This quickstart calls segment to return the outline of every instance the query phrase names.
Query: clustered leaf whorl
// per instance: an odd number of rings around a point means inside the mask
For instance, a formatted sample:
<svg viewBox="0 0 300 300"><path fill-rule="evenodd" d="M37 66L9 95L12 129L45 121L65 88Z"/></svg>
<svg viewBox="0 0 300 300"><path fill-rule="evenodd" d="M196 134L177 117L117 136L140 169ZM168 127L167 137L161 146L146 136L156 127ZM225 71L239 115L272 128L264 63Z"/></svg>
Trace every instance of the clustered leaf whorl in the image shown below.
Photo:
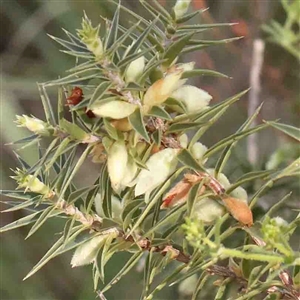
<svg viewBox="0 0 300 300"><path fill-rule="evenodd" d="M224 171L233 148L238 141L271 125L295 138L295 131L282 129L284 124L266 123L251 128L251 123L260 111L261 105L241 126L237 132L209 147L201 143L202 136L247 90L211 106L212 96L200 88L192 85L187 81L194 76L209 76L228 77L216 71L196 68L195 62L182 63L182 55L217 43L198 39L199 32L215 27L229 26L233 24L205 24L189 25L188 21L203 11L188 13L190 1L177 0L170 14L157 0L151 2L140 0L141 4L154 19L149 21L117 3L113 19L106 20L100 31L100 25L93 27L90 19L84 14L81 29L77 30L77 36L67 31L68 40L51 37L65 48L64 52L76 58L76 63L67 76L38 85L47 121L24 115L18 116L16 123L34 133L31 137L16 142L30 146L46 137L47 151L39 150L39 160L31 167L17 155L23 170L17 169L15 179L23 191L2 191L2 194L23 200L16 209L44 204L48 207L2 228L4 231L34 223L29 235L33 233L50 217L62 214L70 218L61 237L26 277L33 275L50 259L76 247L71 263L73 267L93 263L94 290L99 289L99 278L104 282L104 266L116 252L125 251L134 253L117 275L101 289L101 295L127 273L146 252L143 299L152 299L154 294L166 285L179 282L197 273L201 273L193 293L195 300L208 275L215 273L227 283L236 280L243 295L236 299L247 299L245 290L254 296L256 291L267 293L279 284L269 281L261 282L260 277L269 271L270 279L278 271L295 264L297 253L290 248L286 237L292 234L296 220L287 225L277 219L267 218L261 223L257 216L253 216L252 209L265 190L278 180L299 173L299 159L282 170L261 170L244 174L233 182L226 177ZM97 164L95 179L87 187L77 186L73 180L87 159ZM243 265L245 260L269 264L253 284L251 274L246 274ZM184 264L152 289L154 277L175 260ZM58 86L58 106L56 115L46 90L50 86ZM264 183L252 196L241 185L254 183ZM135 20L128 28L120 20L121 12ZM292 284L281 285L282 293L296 293ZM226 241L237 233L236 250ZM234 259L240 262L235 273L230 269ZM221 282L217 300L226 292ZM218 45L237 39L218 40ZM241 233L248 236L244 245Z"/></svg>

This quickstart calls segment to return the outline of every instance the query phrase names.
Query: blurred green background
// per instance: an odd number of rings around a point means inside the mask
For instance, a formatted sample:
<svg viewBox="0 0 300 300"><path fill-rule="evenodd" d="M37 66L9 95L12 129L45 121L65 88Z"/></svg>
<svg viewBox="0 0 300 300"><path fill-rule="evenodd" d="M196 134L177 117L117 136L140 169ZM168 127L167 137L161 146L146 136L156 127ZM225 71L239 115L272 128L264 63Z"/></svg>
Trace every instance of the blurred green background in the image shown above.
<svg viewBox="0 0 300 300"><path fill-rule="evenodd" d="M56 78L75 64L73 58L59 51L60 47L45 34L64 37L62 27L73 33L79 28L84 9L95 25L100 21L100 15L110 18L115 8L104 0L88 1L3 0L1 4L1 133L1 163L0 168L1 188L12 189L16 186L9 177L12 173L9 168L16 168L17 162L11 149L18 149L4 144L19 139L29 134L25 130L17 128L13 122L16 114L32 114L39 118L44 117L36 82L44 82ZM234 78L232 79L200 78L192 82L212 94L214 104L229 96L249 87L249 76L252 63L252 50L253 40L258 37L266 37L261 31L261 25L269 23L272 18L283 24L286 15L279 1L240 0L216 1L194 0L191 6L195 8L211 8L196 20L203 23L237 22L240 24L228 29L216 29L205 32L201 38L209 40L239 36L246 37L232 44L208 48L191 54L184 60L195 61L199 68L215 69ZM22 280L32 267L43 255L58 237L55 233L62 231L63 227L59 220L52 219L28 240L24 241L29 228L24 228L3 234L1 238L1 299L60 299L73 300L94 299L91 266L73 269L69 265L72 253L68 253L53 260L33 277L24 282ZM299 65L295 57L276 44L267 43L261 77L262 90L260 96L260 101L264 101L264 107L258 121L265 119L280 119L284 123L299 125ZM203 138L203 142L209 146L223 137L235 131L247 116L248 100L246 96L227 113ZM107 299L139 299L143 274L142 270L134 270L113 289L107 293ZM286 138L271 130L267 130L259 136L259 159L256 169L262 168L274 149L290 143ZM246 141L237 148L231 168L239 174L238 168L251 168L247 162ZM125 253L117 256L107 266L107 277L111 278L126 260L129 255ZM99 165L87 165L83 171L85 175L79 180L82 185L88 184L99 169ZM185 295L178 292L178 286L162 291L157 299L184 299ZM1 215L1 227L27 214L23 211ZM28 148L20 152L29 165L37 159L36 148ZM140 14L145 15L137 0L122 1L122 3ZM174 1L159 1L166 7L173 7ZM56 90L49 89L50 98L55 102ZM128 15L123 15L123 19L128 21ZM1 204L1 210L8 208ZM266 199L266 206L271 199Z"/></svg>

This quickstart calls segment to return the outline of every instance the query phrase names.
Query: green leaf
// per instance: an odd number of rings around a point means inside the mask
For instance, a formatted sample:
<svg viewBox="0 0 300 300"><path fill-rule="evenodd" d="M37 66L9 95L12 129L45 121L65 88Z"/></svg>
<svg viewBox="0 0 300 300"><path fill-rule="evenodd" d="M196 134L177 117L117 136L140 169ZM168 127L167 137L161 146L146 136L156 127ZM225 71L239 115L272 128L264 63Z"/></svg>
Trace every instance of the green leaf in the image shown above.
<svg viewBox="0 0 300 300"><path fill-rule="evenodd" d="M227 110L229 106L223 108L214 115L210 120L206 122L206 124L199 128L192 138L188 146L188 149L191 150L193 146L208 129L224 114Z"/></svg>
<svg viewBox="0 0 300 300"><path fill-rule="evenodd" d="M188 43L194 46L189 46L185 48L182 52L182 54L185 54L200 50L208 47L213 46L229 43L234 41L242 39L244 37L235 37L235 38L220 40L213 41L199 40L192 40Z"/></svg>
<svg viewBox="0 0 300 300"><path fill-rule="evenodd" d="M205 169L200 165L199 164L190 153L187 149L182 149L178 156L177 157L178 159L183 165L196 171L205 172Z"/></svg>
<svg viewBox="0 0 300 300"><path fill-rule="evenodd" d="M153 251L151 251L147 253L147 256L144 269L144 276L143 289L141 298L144 299L147 297L148 292L150 288L151 282L151 274L150 276L152 269Z"/></svg>
<svg viewBox="0 0 300 300"><path fill-rule="evenodd" d="M65 195L65 193L70 184L73 179L73 178L85 160L91 148L91 145L89 145L82 154L78 160L76 164L72 170L69 176L67 177L65 183L64 181L61 190L59 194L59 199L56 201L60 201Z"/></svg>
<svg viewBox="0 0 300 300"><path fill-rule="evenodd" d="M68 31L66 29L62 28L62 29L64 32L68 37L72 43L80 45L83 47L85 47L85 45L79 38Z"/></svg>
<svg viewBox="0 0 300 300"><path fill-rule="evenodd" d="M153 106L149 112L148 111L148 115L154 116L160 118L167 120L172 120L172 118L162 107L158 106Z"/></svg>
<svg viewBox="0 0 300 300"><path fill-rule="evenodd" d="M147 49L130 55L128 55L123 59L119 62L118 67L122 69L123 70L132 62L143 56L148 53L152 51L152 49L150 48Z"/></svg>
<svg viewBox="0 0 300 300"><path fill-rule="evenodd" d="M171 15L169 13L157 0L152 0L154 3L156 7L159 11L161 15L162 15L168 19L170 20L171 19ZM142 0L144 1L146 0Z"/></svg>
<svg viewBox="0 0 300 300"><path fill-rule="evenodd" d="M39 135L33 134L35 135L32 135L28 137L26 137L16 141L8 143L7 145L10 145L21 144L34 141L38 141L39 139Z"/></svg>
<svg viewBox="0 0 300 300"><path fill-rule="evenodd" d="M225 138L208 149L206 153L204 154L203 159L210 157L210 156L216 152L220 151L223 147L225 147L233 142L237 141L247 136L257 132L261 130L266 128L269 125L267 124L263 124L254 127L250 129L246 130L242 132L238 132L226 138Z"/></svg>
<svg viewBox="0 0 300 300"><path fill-rule="evenodd" d="M90 53L85 46L81 45L76 44L78 43L71 42L61 39L57 37L55 37L49 34L47 34L49 37L67 49L71 51L82 51L88 54Z"/></svg>
<svg viewBox="0 0 300 300"><path fill-rule="evenodd" d="M101 82L94 91L94 92L88 104L88 108L91 108L92 106L96 101L105 100L105 97L104 99L102 98L107 91L112 85L112 83L108 81L103 81L105 82Z"/></svg>
<svg viewBox="0 0 300 300"><path fill-rule="evenodd" d="M195 70L186 71L182 74L181 78L183 79L187 78L191 78L201 76L208 76L217 77L226 78L230 78L230 77L226 75L219 72L213 70L203 69L193 69Z"/></svg>
<svg viewBox="0 0 300 300"><path fill-rule="evenodd" d="M78 189L77 188L74 192L70 193L70 194L66 200L69 203L73 203L75 202L84 195L92 190L93 190L98 186L96 185L93 185L85 187Z"/></svg>
<svg viewBox="0 0 300 300"><path fill-rule="evenodd" d="M218 27L224 27L236 25L236 23L213 23L211 24L206 24L188 25L184 25L180 27L180 30L189 30L206 29Z"/></svg>
<svg viewBox="0 0 300 300"><path fill-rule="evenodd" d="M62 245L66 246L66 245L69 241L69 239L71 235L72 230L74 227L74 225L76 221L76 217L75 215L65 223L65 225L63 233L64 244Z"/></svg>
<svg viewBox="0 0 300 300"><path fill-rule="evenodd" d="M2 195L10 198L19 199L23 201L27 200L31 200L40 195L35 193L30 192L24 193L24 191L8 190L0 190L0 195Z"/></svg>
<svg viewBox="0 0 300 300"><path fill-rule="evenodd" d="M188 21L199 14L204 12L205 11L207 10L205 9L203 10L198 10L189 14L184 15L184 16L179 18L174 21L178 24L184 23Z"/></svg>
<svg viewBox="0 0 300 300"><path fill-rule="evenodd" d="M153 71L155 71L157 67L161 65L162 63L166 61L166 59L158 60L156 59L159 59L155 56L153 56L153 57L148 63L145 68L141 77L139 80L140 83L144 83L146 81ZM155 79L153 82L156 81ZM151 77L150 78L151 80Z"/></svg>
<svg viewBox="0 0 300 300"><path fill-rule="evenodd" d="M158 19L158 16L155 20L150 23L150 24L143 32L136 41L131 47L128 52L126 58L120 62L120 66L121 65L127 64L126 59L127 59L132 55L138 52L139 48L140 49L144 42L146 40L154 26Z"/></svg>
<svg viewBox="0 0 300 300"><path fill-rule="evenodd" d="M152 135L153 140L155 143L155 145L156 143L159 147L161 144L162 131L160 130L156 130Z"/></svg>
<svg viewBox="0 0 300 300"><path fill-rule="evenodd" d="M183 132L185 131L199 127L201 127L207 124L208 123L200 122L183 122L181 123L174 123L168 128L167 133Z"/></svg>
<svg viewBox="0 0 300 300"><path fill-rule="evenodd" d="M200 183L196 184L190 189L187 201L188 216L189 215L190 217L193 211L194 203L197 197L197 196L203 185L204 181L203 181Z"/></svg>
<svg viewBox="0 0 300 300"><path fill-rule="evenodd" d="M35 233L48 219L52 217L62 213L62 211L56 211L55 212L56 208L55 206L50 206L44 210L35 223L30 230L25 239L27 239Z"/></svg>
<svg viewBox="0 0 300 300"><path fill-rule="evenodd" d="M44 84L38 84L38 87L44 110L47 122L48 123L54 125L54 126L57 125L54 115L50 100L46 91L45 86Z"/></svg>
<svg viewBox="0 0 300 300"><path fill-rule="evenodd" d="M150 139L144 125L142 115L140 109L136 109L134 113L129 116L129 118L128 118L130 123L136 132L140 134L147 142L150 142Z"/></svg>
<svg viewBox="0 0 300 300"><path fill-rule="evenodd" d="M60 122L60 126L62 130L66 131L71 137L81 141L85 139L86 138L88 134L76 124L70 122L63 118Z"/></svg>
<svg viewBox="0 0 300 300"><path fill-rule="evenodd" d="M173 98L169 97L164 103L165 105L173 107L171 106L178 106L184 111L182 112L186 112L186 108L183 102ZM189 118L188 115L187 118Z"/></svg>
<svg viewBox="0 0 300 300"><path fill-rule="evenodd" d="M247 89L229 98L228 98L221 102L203 111L194 121L202 121L209 116L214 116L219 112L223 110L223 108L229 107L231 105L237 101L250 90L248 89Z"/></svg>
<svg viewBox="0 0 300 300"><path fill-rule="evenodd" d="M92 67L94 68L91 68L79 71L72 74L59 79L47 82L42 85L46 87L51 86L64 85L77 83L78 84L79 82L88 80L98 78L105 80L107 79L102 75L101 70L101 69L97 67Z"/></svg>
<svg viewBox="0 0 300 300"><path fill-rule="evenodd" d="M158 22L159 20L164 26L164 23L168 23L168 18L167 18L163 15L162 15L160 11L156 9L153 5L144 0L139 0L139 1L142 5L152 16L152 17L157 18L155 17L159 16Z"/></svg>
<svg viewBox="0 0 300 300"><path fill-rule="evenodd" d="M216 40L191 40L189 41L189 45L216 45L229 43L234 41L242 39L244 37L234 37L232 38Z"/></svg>
<svg viewBox="0 0 300 300"><path fill-rule="evenodd" d="M112 218L112 192L111 183L108 174L107 167L108 166L104 167L102 171L101 176L102 186L101 184L103 198L102 206L104 214L107 218Z"/></svg>
<svg viewBox="0 0 300 300"><path fill-rule="evenodd" d="M60 143L58 147L55 152L51 158L51 160L47 163L46 164L45 172L49 171L50 169L57 160L60 155L62 155L63 151L64 151L71 141L71 139L67 137L68 138L63 139Z"/></svg>
<svg viewBox="0 0 300 300"><path fill-rule="evenodd" d="M103 118L103 122L106 130L110 137L115 140L118 140L119 138L118 130L113 126L111 124L107 118Z"/></svg>
<svg viewBox="0 0 300 300"><path fill-rule="evenodd" d="M93 59L93 55L89 52L89 53L81 51L72 51L64 50L60 50L60 52L76 57L77 59L80 58L86 59L90 60Z"/></svg>
<svg viewBox="0 0 300 300"><path fill-rule="evenodd" d="M102 290L103 293L107 291L115 284L120 281L120 279L130 271L140 259L144 253L143 250L142 252L138 252L131 256L131 257L123 267L114 277Z"/></svg>
<svg viewBox="0 0 300 300"><path fill-rule="evenodd" d="M209 278L209 274L205 273L207 272L202 272L199 278L197 283L193 294L191 300L196 300L201 291L202 291L203 287L208 279Z"/></svg>
<svg viewBox="0 0 300 300"><path fill-rule="evenodd" d="M118 34L119 19L120 13L120 3L115 11L115 12L110 28L108 36L106 41L106 45L105 48L108 49L114 44L117 38Z"/></svg>
<svg viewBox="0 0 300 300"><path fill-rule="evenodd" d="M41 200L42 196L37 196L24 202L15 203L15 201L2 202L8 205L12 205L12 207L5 210L2 210L1 213L3 213L15 211L22 209L24 209L35 204L37 202ZM10 202L12 203L9 203Z"/></svg>
<svg viewBox="0 0 300 300"><path fill-rule="evenodd" d="M233 143L227 146L223 151L217 162L215 169L215 177L217 178L219 173L221 173L227 162L231 153L231 149L236 145L236 142L233 142ZM239 132L243 132L247 129L248 129L251 124L255 118L256 118L260 111L262 107L262 103L256 110L253 115L249 117L246 121L237 131L237 133Z"/></svg>
<svg viewBox="0 0 300 300"><path fill-rule="evenodd" d="M153 233L158 233L160 229L164 227L169 224L173 223L174 218L181 213L186 210L186 203L179 205L171 209L169 213L168 213L162 218L143 235L145 238ZM180 226L180 224L177 225Z"/></svg>
<svg viewBox="0 0 300 300"><path fill-rule="evenodd" d="M34 172L34 178L32 178L32 182L36 176L37 177L38 174L45 165L45 163L49 157L53 148L55 147L57 142L58 142L59 138L55 138L50 144L47 149L43 156L28 170L26 170L26 174L30 174Z"/></svg>
<svg viewBox="0 0 300 300"><path fill-rule="evenodd" d="M148 299L151 299L152 296L152 299L154 294L162 289L168 284L187 266L183 265L182 265L177 268L168 276L161 281L159 285L156 286L148 297Z"/></svg>
<svg viewBox="0 0 300 300"><path fill-rule="evenodd" d="M253 281L257 279L257 277L260 273L261 269L262 271L263 265L259 265L261 266L257 266L252 269L249 276L248 283L248 287L252 286Z"/></svg>
<svg viewBox="0 0 300 300"><path fill-rule="evenodd" d="M189 40L191 39L194 34L194 32L187 34L179 39L173 43L171 43L170 47L167 49L164 55L164 58L168 60L164 63L162 64L165 66L169 66L182 51L186 45Z"/></svg>
<svg viewBox="0 0 300 300"><path fill-rule="evenodd" d="M133 215L137 212L136 211L140 210L143 205L145 204L143 200L137 199L139 200L133 200L126 205L122 213L123 227L124 232L132 223L133 219Z"/></svg>
<svg viewBox="0 0 300 300"><path fill-rule="evenodd" d="M14 229L28 225L34 222L38 219L38 214L40 213L39 211L34 213L33 213L29 215L19 219L15 221L0 228L0 233L1 233Z"/></svg>
<svg viewBox="0 0 300 300"><path fill-rule="evenodd" d="M87 230L81 226L83 225L79 225L79 226L74 227L71 232L72 236L70 237L69 242L68 244L64 246L63 244L64 240L63 236L57 240L57 241L48 251L43 257L32 269L23 280L27 279L33 275L39 270L49 261L53 258L78 246L82 244L93 237L92 235L85 235L85 237L78 242L75 241L75 239L82 231Z"/></svg>
<svg viewBox="0 0 300 300"><path fill-rule="evenodd" d="M295 139L298 141L300 141L300 129L296 127L289 125L276 122L266 121L265 122L265 123L273 127Z"/></svg>
<svg viewBox="0 0 300 300"><path fill-rule="evenodd" d="M119 37L112 46L108 49L107 50L107 55L113 54L125 43L126 39L132 35L134 31L140 23L140 21L138 21L138 22L128 29L124 30L124 34ZM118 28L121 29L122 29L122 27Z"/></svg>
<svg viewBox="0 0 300 300"><path fill-rule="evenodd" d="M286 201L292 194L292 192L290 192L272 206L268 211L265 216L265 217L273 215Z"/></svg>
<svg viewBox="0 0 300 300"><path fill-rule="evenodd" d="M233 280L230 278L226 278L226 279L222 281L222 283L218 289L218 291L214 299L216 300L220 300L224 299L224 297L226 294L226 292L229 288L229 283Z"/></svg>
<svg viewBox="0 0 300 300"><path fill-rule="evenodd" d="M89 214L95 201L95 198L98 193L99 193L101 182L101 176L100 176L95 180L94 184L94 188L90 190L88 194L85 199L85 211ZM104 165L104 163L102 166L103 169ZM102 173L102 170L101 171ZM102 199L101 200L102 202Z"/></svg>
<svg viewBox="0 0 300 300"><path fill-rule="evenodd" d="M237 179L235 183L230 186L226 191L227 194L231 193L234 189L238 187L247 182L250 182L257 179L266 179L273 173L275 173L275 171L266 170L268 171L263 170L265 171L258 171L250 172L241 176L241 177Z"/></svg>
<svg viewBox="0 0 300 300"><path fill-rule="evenodd" d="M106 264L114 253L112 252L108 252L109 249L115 236L111 235L107 235L109 236L105 239L105 244L104 242L103 248L101 248L97 256L97 266L99 273L100 279L104 282L105 275L104 268Z"/></svg>

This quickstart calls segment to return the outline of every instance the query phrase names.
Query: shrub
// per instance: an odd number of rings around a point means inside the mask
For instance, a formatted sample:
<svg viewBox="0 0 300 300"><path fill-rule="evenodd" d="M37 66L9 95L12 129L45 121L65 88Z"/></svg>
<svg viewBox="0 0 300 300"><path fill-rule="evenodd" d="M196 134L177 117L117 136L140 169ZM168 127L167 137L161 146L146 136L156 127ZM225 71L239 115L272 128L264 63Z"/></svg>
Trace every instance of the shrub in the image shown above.
<svg viewBox="0 0 300 300"><path fill-rule="evenodd" d="M72 268L92 263L94 287L100 298L145 256L142 299L152 299L154 294L170 284L181 283L179 288L183 293L188 292L195 299L204 292L204 285L211 285L214 277L215 299L224 299L226 295L238 300L255 299L260 295L266 299L299 299L299 253L293 250L289 241L299 221L299 215L288 222L274 214L290 195L285 196L263 214L255 209L259 200L270 191L271 187L284 178L299 175L299 158L290 162L281 169L254 170L245 172L233 182L229 181L224 173L231 154L238 141L271 126L299 141L299 129L276 122L268 122L252 127L251 123L260 112L261 106L240 127L235 133L206 148L199 140L225 112L248 91L243 91L223 101L210 106L212 96L204 90L187 83L190 78L197 76L227 76L215 71L197 68L193 62L183 63L178 60L184 55L212 45L233 42L236 38L214 41L196 39L198 33L211 28L229 26L233 24L208 24L188 25L188 21L203 12L199 11L188 13L188 1L177 1L171 13L154 0L152 6L146 1L139 1L154 18L151 22L118 4L112 21L107 20L102 32L99 25L94 28L91 21L85 14L76 35L66 31L68 41L50 36L64 48L64 52L76 58L76 63L67 76L38 85L45 114L45 121L25 115L16 117L18 126L27 128L33 135L14 143L39 147L40 158L31 167L17 154L20 165L13 177L18 185L16 190L0 192L15 200L5 201L13 208L6 210L30 209L28 215L1 228L2 232L32 224L28 237L32 235L50 218L63 218L65 226L58 240L25 278L32 276L51 259L70 250L75 250L71 263ZM74 179L87 159L99 165L98 176L87 186L75 186ZM129 251L132 255L117 274L108 282L105 277L105 265L119 251ZM56 112L47 93L48 87L58 87L58 104ZM130 16L137 22L129 28L122 27L119 20L120 13ZM71 111L71 118L67 120L67 110ZM46 151L41 147L41 143L47 143ZM160 276L160 282L155 281L156 276ZM242 186L249 187L249 194Z"/></svg>

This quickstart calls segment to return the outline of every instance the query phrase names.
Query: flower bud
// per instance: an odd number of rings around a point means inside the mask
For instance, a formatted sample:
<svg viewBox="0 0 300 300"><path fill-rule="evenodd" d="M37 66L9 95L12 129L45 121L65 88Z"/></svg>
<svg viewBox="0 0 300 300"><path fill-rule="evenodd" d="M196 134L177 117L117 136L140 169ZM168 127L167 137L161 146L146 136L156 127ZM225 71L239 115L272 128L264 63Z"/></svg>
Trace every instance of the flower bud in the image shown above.
<svg viewBox="0 0 300 300"><path fill-rule="evenodd" d="M126 147L124 141L115 141L117 142L113 143L109 150L108 155L107 161L108 171L112 186L114 190L114 191L119 192L121 187L122 179L124 178L126 170L128 158L128 155Z"/></svg>
<svg viewBox="0 0 300 300"><path fill-rule="evenodd" d="M104 151L105 151L103 144L99 143L97 143L92 149L90 155L92 158L92 162L95 163L103 163L106 159L106 155Z"/></svg>
<svg viewBox="0 0 300 300"><path fill-rule="evenodd" d="M241 200L245 202L246 204L247 202L248 196L246 191L245 189L241 187L237 187L237 188L233 190L233 191L229 194L233 197Z"/></svg>
<svg viewBox="0 0 300 300"><path fill-rule="evenodd" d="M17 169L15 172L16 176L11 176L12 178L16 180L19 185L18 188L24 188L30 190L31 192L38 193L50 198L54 195L54 192L50 190L51 189L37 178L32 175L26 175L23 170Z"/></svg>
<svg viewBox="0 0 300 300"><path fill-rule="evenodd" d="M195 202L193 211L192 216L192 218L195 218L202 221L205 225L208 225L216 221L216 220L224 215L226 211L224 207L216 201L208 198L203 198L205 199L199 199L201 200Z"/></svg>
<svg viewBox="0 0 300 300"><path fill-rule="evenodd" d="M278 216L274 218L273 219L277 226L284 228L287 228L289 225L289 223L285 220L282 218Z"/></svg>
<svg viewBox="0 0 300 300"><path fill-rule="evenodd" d="M116 129L122 131L122 132L126 132L132 130L133 128L130 123L128 119L129 118L124 118L122 119L116 120L112 120L111 123Z"/></svg>
<svg viewBox="0 0 300 300"><path fill-rule="evenodd" d="M180 88L173 92L171 96L177 100L183 102L185 105L188 113L193 113L197 112L201 110L205 107L208 106L209 103L212 98L213 97L203 90L191 85L184 85L180 87Z"/></svg>
<svg viewBox="0 0 300 300"><path fill-rule="evenodd" d="M104 103L95 104L91 109L93 113L97 116L102 117L107 117L115 119L122 119L131 115L135 110L138 106L124 101L120 101L119 100L115 101L112 101Z"/></svg>
<svg viewBox="0 0 300 300"><path fill-rule="evenodd" d="M176 167L176 157L178 153L179 149L173 149L169 148L158 152L154 154L150 157L146 163L148 169L142 169L138 176L136 180L135 196L143 195L141 194L150 193L154 189L164 182L173 171Z"/></svg>
<svg viewBox="0 0 300 300"><path fill-rule="evenodd" d="M96 257L98 252L100 248L105 242L107 235L99 235L101 236L97 236L77 247L71 261L72 268L85 265L92 263Z"/></svg>
<svg viewBox="0 0 300 300"><path fill-rule="evenodd" d="M132 82L137 83L142 74L144 70L145 64L145 58L146 57L142 56L137 59L131 62L127 68L125 72L125 80L127 83Z"/></svg>
<svg viewBox="0 0 300 300"><path fill-rule="evenodd" d="M175 90L178 88L179 81L183 71L182 69L179 69L169 74L165 77L156 81L153 85L150 86L144 96L143 102L144 106L144 111L147 112L152 106L162 104L173 92Z"/></svg>
<svg viewBox="0 0 300 300"><path fill-rule="evenodd" d="M177 1L173 9L175 14L176 18L177 19L183 16L188 10L191 0L177 0Z"/></svg>
<svg viewBox="0 0 300 300"><path fill-rule="evenodd" d="M92 26L91 21L87 18L86 14L82 21L82 28L81 30L77 30L78 35L83 43L87 46L88 50L92 52L95 56L96 60L99 60L102 56L104 51L103 46L103 44L99 36L100 26L100 25L94 28Z"/></svg>
<svg viewBox="0 0 300 300"><path fill-rule="evenodd" d="M188 174L184 174L184 178L180 181L167 193L163 199L163 202L161 206L161 209L168 208L170 208L181 204L187 201L190 189L191 189L193 185L199 182L199 176L194 174L186 173ZM202 195L205 191L205 186L201 186L203 187L198 191L198 196Z"/></svg>
<svg viewBox="0 0 300 300"><path fill-rule="evenodd" d="M253 225L253 217L252 212L247 203L246 203L242 200L236 198L230 197L226 197L222 199L226 207L232 216L238 221L244 225L249 226L249 227Z"/></svg>
<svg viewBox="0 0 300 300"><path fill-rule="evenodd" d="M208 160L202 161L202 158L205 153L206 153L207 149L207 147L201 143L200 142L196 142L192 147L191 149L191 153L197 161L204 163Z"/></svg>
<svg viewBox="0 0 300 300"><path fill-rule="evenodd" d="M187 201L188 195L189 192L192 186L192 185L189 181L185 180L182 180L176 184L165 196L163 200L163 202L161 206L161 209L172 207L179 205Z"/></svg>
<svg viewBox="0 0 300 300"><path fill-rule="evenodd" d="M41 120L37 118L33 117L29 117L25 115L20 116L16 115L17 119L15 122L16 123L18 127L25 127L32 132L36 134L44 136L48 136L50 135L50 131L52 128L48 124Z"/></svg>
<svg viewBox="0 0 300 300"><path fill-rule="evenodd" d="M182 134L178 139L181 147L183 148L187 148L188 144L188 136L186 134Z"/></svg>
<svg viewBox="0 0 300 300"><path fill-rule="evenodd" d="M137 173L138 169L137 165L134 160L130 155L128 158L125 175L122 180L121 184L125 187L127 186L131 186L133 185L132 182L134 179Z"/></svg>

